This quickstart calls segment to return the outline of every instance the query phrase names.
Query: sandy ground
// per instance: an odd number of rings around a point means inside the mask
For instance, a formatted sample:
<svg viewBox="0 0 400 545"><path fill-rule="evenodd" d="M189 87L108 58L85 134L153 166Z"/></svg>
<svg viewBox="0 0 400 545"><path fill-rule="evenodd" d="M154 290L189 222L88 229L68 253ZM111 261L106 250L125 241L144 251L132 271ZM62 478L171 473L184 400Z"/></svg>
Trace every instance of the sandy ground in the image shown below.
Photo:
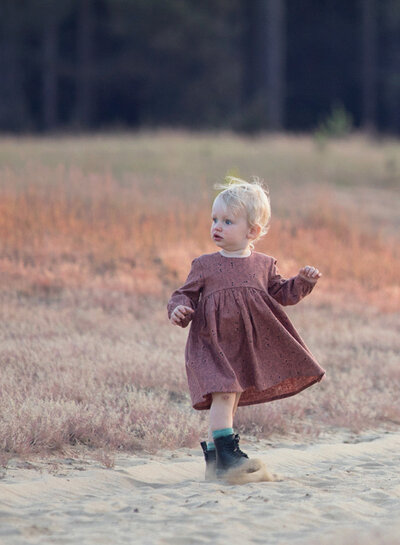
<svg viewBox="0 0 400 545"><path fill-rule="evenodd" d="M271 483L255 483L238 486L203 481L204 463L200 449L182 449L157 455L117 456L114 468L106 469L97 462L64 458L27 462L12 459L0 482L0 543L8 545L45 544L193 544L242 544L246 543L297 544L323 543L330 544L400 543L400 431L377 431L357 436L341 433L327 434L307 443L294 440L276 443L241 439L242 447L250 456L261 458L272 472L282 479Z"/></svg>

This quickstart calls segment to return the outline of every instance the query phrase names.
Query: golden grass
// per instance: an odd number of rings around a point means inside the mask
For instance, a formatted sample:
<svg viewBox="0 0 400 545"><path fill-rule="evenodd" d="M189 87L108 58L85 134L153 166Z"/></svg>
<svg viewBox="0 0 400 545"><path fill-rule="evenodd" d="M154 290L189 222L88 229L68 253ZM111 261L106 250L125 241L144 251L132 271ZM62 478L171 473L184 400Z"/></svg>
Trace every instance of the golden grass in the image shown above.
<svg viewBox="0 0 400 545"><path fill-rule="evenodd" d="M227 135L172 133L145 133L134 136L46 139L3 139L0 143L0 215L2 326L2 355L1 404L0 448L5 456L60 450L81 444L109 451L193 444L206 429L205 415L191 411L183 368L183 350L186 333L168 325L164 308L171 291L186 277L192 257L215 249L208 236L210 206L214 193L213 184L229 172L245 176L253 174L263 177L270 187L273 216L271 230L255 249L277 257L282 274L290 277L306 264L316 265L324 275L313 295L289 312L328 373L328 380L289 400L239 410L237 424L242 431L266 435L276 432L321 430L324 425L337 425L358 429L400 419L396 394L399 377L396 364L399 351L396 321L400 302L397 199L400 182L400 146L394 141L375 143L358 138L330 143L321 152L310 138L281 136L250 139Z"/></svg>
<svg viewBox="0 0 400 545"><path fill-rule="evenodd" d="M202 252L214 250L208 236L210 197L214 194L211 186L207 194L202 186L193 191L192 199L184 201L179 195L156 183L145 190L134 180L126 188L111 174L84 174L78 170L49 169L37 167L34 175L46 184L27 183L24 188L21 180L8 175L2 182L0 197L0 238L3 250L2 255L3 271L11 284L26 290L48 290L92 284L94 278L127 292L160 295L165 287L183 279L190 259ZM400 274L400 257L396 236L384 236L372 226L364 230L361 216L354 210L350 212L338 203L332 190L314 188L311 193L313 198L306 208L295 210L293 215L281 214L274 218L268 236L258 244L257 249L278 257L283 265L293 274L301 264L309 263L318 266L324 275L325 287L363 298L389 312L398 308L400 297L398 282Z"/></svg>

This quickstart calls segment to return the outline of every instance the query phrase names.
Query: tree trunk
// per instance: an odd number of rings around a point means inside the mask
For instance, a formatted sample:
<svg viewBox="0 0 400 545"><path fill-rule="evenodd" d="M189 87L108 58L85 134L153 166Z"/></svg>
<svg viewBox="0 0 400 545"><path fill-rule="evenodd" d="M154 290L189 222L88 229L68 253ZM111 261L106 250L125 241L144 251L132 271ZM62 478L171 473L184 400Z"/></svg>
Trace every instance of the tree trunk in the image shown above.
<svg viewBox="0 0 400 545"><path fill-rule="evenodd" d="M244 0L245 17L247 22L246 26L244 50L244 82L243 86L245 105L248 109L254 108L254 112L258 117L258 122L266 128L273 130L279 130L283 128L284 120L284 91L285 72L284 68L286 48L285 43L285 11L284 0Z"/></svg>
<svg viewBox="0 0 400 545"><path fill-rule="evenodd" d="M0 128L8 130L19 130L28 125L29 121L27 118L27 108L23 89L22 72L20 54L20 43L21 35L19 21L19 9L13 0L5 0L0 7L0 13L3 23L3 35L0 46L0 72L2 76L0 90Z"/></svg>
<svg viewBox="0 0 400 545"><path fill-rule="evenodd" d="M266 90L268 99L268 112L269 127L273 130L282 130L284 123L284 97L285 93L284 86L285 78L284 74L285 56L285 51L286 47L285 40L285 11L284 0L268 0L268 20L267 35L268 39L267 50L267 69L268 69Z"/></svg>
<svg viewBox="0 0 400 545"><path fill-rule="evenodd" d="M53 130L57 124L57 26L54 12L50 12L43 33L43 86L42 90L43 112L43 123L45 130Z"/></svg>
<svg viewBox="0 0 400 545"><path fill-rule="evenodd" d="M362 12L362 74L362 124L365 131L372 132L376 129L377 89L377 17L376 0L361 0Z"/></svg>
<svg viewBox="0 0 400 545"><path fill-rule="evenodd" d="M77 63L77 121L79 126L87 128L90 127L92 121L93 107L93 68L92 64L93 60L93 23L92 0L80 0L78 21L77 52L78 56Z"/></svg>
<svg viewBox="0 0 400 545"><path fill-rule="evenodd" d="M384 98L383 102L385 117L385 125L390 132L400 134L400 79L399 75L400 71L400 6L396 0L391 0L386 3L384 14L385 49L383 53L384 63L384 77L383 82Z"/></svg>

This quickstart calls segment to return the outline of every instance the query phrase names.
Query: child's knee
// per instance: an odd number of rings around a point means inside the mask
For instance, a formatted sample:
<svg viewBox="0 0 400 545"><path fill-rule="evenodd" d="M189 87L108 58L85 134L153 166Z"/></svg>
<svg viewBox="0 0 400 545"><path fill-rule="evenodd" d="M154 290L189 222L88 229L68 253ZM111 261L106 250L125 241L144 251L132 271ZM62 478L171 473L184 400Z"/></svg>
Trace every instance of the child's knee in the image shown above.
<svg viewBox="0 0 400 545"><path fill-rule="evenodd" d="M235 393L217 392L218 393L213 393L212 396L213 401L221 402L226 403L230 403L234 402L236 398L236 394Z"/></svg>

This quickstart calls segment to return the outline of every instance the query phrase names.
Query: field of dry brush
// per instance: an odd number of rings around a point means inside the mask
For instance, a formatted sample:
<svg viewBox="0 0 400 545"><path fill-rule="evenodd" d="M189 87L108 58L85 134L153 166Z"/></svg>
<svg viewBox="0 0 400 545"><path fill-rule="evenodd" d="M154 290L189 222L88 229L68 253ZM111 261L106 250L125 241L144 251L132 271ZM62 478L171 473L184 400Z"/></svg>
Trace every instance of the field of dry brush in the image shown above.
<svg viewBox="0 0 400 545"><path fill-rule="evenodd" d="M88 452L110 465L116 451L153 451L165 447L193 446L206 434L206 414L193 411L187 391L183 355L187 331L170 326L164 308L171 292L184 280L194 256L216 250L209 238L210 208L215 192L212 186L228 173L246 178L255 175L264 179L270 190L273 217L270 231L255 249L276 257L282 274L289 278L306 264L317 266L324 275L311 296L287 311L298 330L327 373L325 381L292 398L238 410L236 426L241 432L266 437L291 433L314 435L331 428L344 427L353 430L400 425L399 385L400 381L399 351L400 263L398 202L400 186L400 144L395 141L369 141L360 137L328 142L322 148L310 137L283 136L247 138L225 134L155 133L85 137L0 139L0 295L1 299L0 356L0 460L4 465L10 457L59 452Z"/></svg>

